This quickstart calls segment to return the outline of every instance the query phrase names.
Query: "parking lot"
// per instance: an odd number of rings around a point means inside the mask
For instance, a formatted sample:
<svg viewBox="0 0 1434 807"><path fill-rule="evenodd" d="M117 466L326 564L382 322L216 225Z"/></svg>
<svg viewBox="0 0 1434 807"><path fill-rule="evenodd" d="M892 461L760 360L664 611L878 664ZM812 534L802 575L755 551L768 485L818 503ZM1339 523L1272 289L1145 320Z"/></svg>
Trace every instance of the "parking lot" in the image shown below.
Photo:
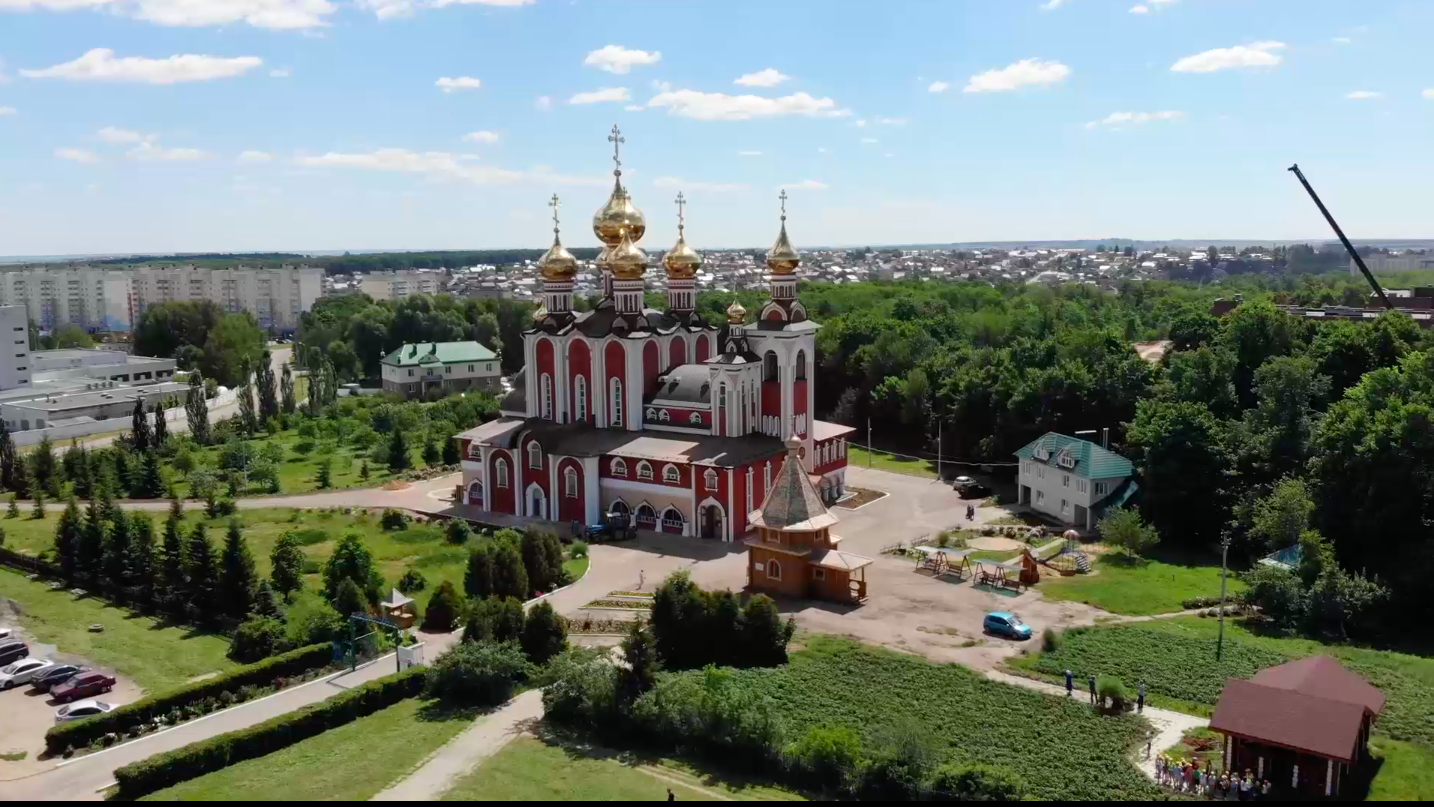
<svg viewBox="0 0 1434 807"><path fill-rule="evenodd" d="M55 703L48 693L37 692L27 684L0 693L0 766L0 780L14 779L51 768L56 762L37 759L44 750L44 733L55 724L55 713L61 704ZM99 668L79 657L59 652L55 646L36 642L0 613L0 625L14 628L16 637L29 643L30 658L45 658L61 663L79 664L95 669ZM116 706L132 702L141 696L141 690L127 679L116 675L116 683L112 691L96 699ZM19 754L25 755L19 759L8 758Z"/></svg>

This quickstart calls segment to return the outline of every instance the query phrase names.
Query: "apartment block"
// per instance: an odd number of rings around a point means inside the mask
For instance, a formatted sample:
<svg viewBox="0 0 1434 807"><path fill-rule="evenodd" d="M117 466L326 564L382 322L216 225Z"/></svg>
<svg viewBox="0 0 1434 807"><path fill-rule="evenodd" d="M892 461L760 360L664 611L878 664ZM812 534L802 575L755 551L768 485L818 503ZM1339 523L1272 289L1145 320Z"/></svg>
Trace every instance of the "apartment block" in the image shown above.
<svg viewBox="0 0 1434 807"><path fill-rule="evenodd" d="M447 275L442 272L415 270L399 270L401 271L376 272L363 276L358 285L360 291L376 301L401 299L418 294L434 295L446 291Z"/></svg>
<svg viewBox="0 0 1434 807"><path fill-rule="evenodd" d="M0 306L18 306L24 308L27 317L46 330L70 324L92 331L130 331L134 320L133 313L131 275L129 271L86 266L29 268L0 272Z"/></svg>
<svg viewBox="0 0 1434 807"><path fill-rule="evenodd" d="M156 267L142 266L134 269L134 293L137 315L149 306L168 301L212 300L228 312L248 311L253 314L262 327L283 330L296 328L301 314L309 310L322 293L322 270L316 267L286 266L275 268L242 267L223 269L214 269L191 266Z"/></svg>

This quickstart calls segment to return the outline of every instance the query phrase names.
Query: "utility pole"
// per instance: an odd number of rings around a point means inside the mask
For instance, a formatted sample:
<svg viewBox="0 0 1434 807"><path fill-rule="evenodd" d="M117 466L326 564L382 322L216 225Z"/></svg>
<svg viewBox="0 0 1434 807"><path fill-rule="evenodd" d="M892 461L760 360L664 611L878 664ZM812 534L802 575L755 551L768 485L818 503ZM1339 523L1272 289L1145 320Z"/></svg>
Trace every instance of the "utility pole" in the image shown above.
<svg viewBox="0 0 1434 807"><path fill-rule="evenodd" d="M937 442L938 452L937 475L937 481L940 482L943 480L942 471L943 471L942 458L941 422L938 418L938 433Z"/></svg>
<svg viewBox="0 0 1434 807"><path fill-rule="evenodd" d="M1232 538L1226 535L1221 541L1222 553L1221 585L1219 624L1219 629L1217 643L1217 652L1216 659L1218 663L1222 658L1224 628L1225 624L1225 607L1227 587L1227 561L1228 551Z"/></svg>
<svg viewBox="0 0 1434 807"><path fill-rule="evenodd" d="M868 416L868 468L872 468L872 441L871 418Z"/></svg>

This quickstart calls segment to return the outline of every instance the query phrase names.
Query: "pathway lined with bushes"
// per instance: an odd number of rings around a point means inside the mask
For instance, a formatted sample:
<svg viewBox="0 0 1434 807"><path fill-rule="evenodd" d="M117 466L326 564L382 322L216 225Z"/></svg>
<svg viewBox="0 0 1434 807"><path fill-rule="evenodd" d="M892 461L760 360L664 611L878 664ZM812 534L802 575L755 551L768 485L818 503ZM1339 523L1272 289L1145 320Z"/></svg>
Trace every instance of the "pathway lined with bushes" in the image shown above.
<svg viewBox="0 0 1434 807"><path fill-rule="evenodd" d="M443 746L410 775L373 797L373 801L436 801L459 780L484 761L500 751L512 740L529 729L532 723L543 717L542 690L531 689L516 696L493 713L479 717L472 726Z"/></svg>

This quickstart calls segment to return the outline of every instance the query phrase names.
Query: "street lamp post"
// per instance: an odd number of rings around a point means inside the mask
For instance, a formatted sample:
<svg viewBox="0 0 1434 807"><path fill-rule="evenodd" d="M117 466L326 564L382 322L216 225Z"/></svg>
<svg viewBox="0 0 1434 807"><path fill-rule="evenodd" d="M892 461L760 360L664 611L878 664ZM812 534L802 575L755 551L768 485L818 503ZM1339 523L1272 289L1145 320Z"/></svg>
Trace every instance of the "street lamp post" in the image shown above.
<svg viewBox="0 0 1434 807"><path fill-rule="evenodd" d="M1227 586L1227 556L1231 541L1231 537L1227 536L1222 539L1222 550L1221 586L1219 624L1216 660L1220 661L1222 657L1225 620L1225 609Z"/></svg>

